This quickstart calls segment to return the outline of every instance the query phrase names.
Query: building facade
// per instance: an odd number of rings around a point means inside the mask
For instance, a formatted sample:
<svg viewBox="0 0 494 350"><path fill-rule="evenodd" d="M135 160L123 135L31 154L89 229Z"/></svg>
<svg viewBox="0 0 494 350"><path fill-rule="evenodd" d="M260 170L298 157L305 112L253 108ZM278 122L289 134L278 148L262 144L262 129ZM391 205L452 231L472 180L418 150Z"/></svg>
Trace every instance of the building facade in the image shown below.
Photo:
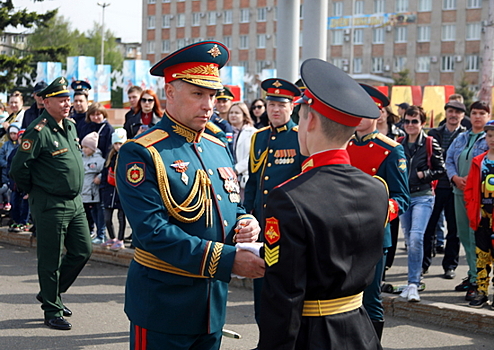
<svg viewBox="0 0 494 350"><path fill-rule="evenodd" d="M488 0L345 0L328 2L327 60L354 76L376 77L376 85L391 80L399 72L407 69L414 85L457 85L464 79L475 90L479 89L483 50L482 38L488 15ZM247 84L257 84L262 70L276 68L276 46L289 42L290 38L276 32L278 0L143 0L143 25L142 56L153 64L178 48L202 40L220 40L231 49L231 65L245 67ZM300 3L300 28L309 18L304 18L303 1ZM301 47L308 38L301 35L299 41ZM247 95L247 99L258 97Z"/></svg>

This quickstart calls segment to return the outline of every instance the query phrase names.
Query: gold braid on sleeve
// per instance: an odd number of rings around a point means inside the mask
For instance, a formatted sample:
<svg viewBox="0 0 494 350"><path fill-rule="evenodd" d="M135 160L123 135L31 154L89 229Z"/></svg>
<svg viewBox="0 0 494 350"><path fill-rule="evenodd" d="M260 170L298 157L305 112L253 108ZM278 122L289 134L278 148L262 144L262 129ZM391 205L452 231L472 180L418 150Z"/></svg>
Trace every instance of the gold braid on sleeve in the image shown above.
<svg viewBox="0 0 494 350"><path fill-rule="evenodd" d="M261 155L257 158L256 159L255 152L255 142L258 134L254 134L252 138L251 146L250 151L250 163L251 173L256 173L259 169L265 162L267 158L268 149L264 150Z"/></svg>
<svg viewBox="0 0 494 350"><path fill-rule="evenodd" d="M206 216L206 227L212 227L213 223L211 191L211 181L205 171L201 169L197 170L193 185L190 193L183 203L179 204L173 198L165 167L159 152L153 146L147 148L150 153L155 165L159 190L164 204L169 214L180 222L191 223L198 221L205 212ZM190 218L179 214L181 212L190 213L198 211L196 215ZM195 200L195 204L190 204Z"/></svg>

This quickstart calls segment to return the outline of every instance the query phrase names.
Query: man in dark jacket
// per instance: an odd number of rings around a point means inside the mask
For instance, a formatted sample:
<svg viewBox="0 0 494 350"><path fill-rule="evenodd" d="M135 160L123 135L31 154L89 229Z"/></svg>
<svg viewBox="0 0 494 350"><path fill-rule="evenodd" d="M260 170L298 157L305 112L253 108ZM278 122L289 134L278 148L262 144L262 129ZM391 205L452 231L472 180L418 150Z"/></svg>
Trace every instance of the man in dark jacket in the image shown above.
<svg viewBox="0 0 494 350"><path fill-rule="evenodd" d="M435 192L435 203L424 237L424 256L422 266L423 271L427 271L432 263L432 254L434 246L434 236L436 231L436 227L442 211L444 211L448 231L442 264L444 271L443 277L447 279L453 279L456 275L455 270L458 265L459 258L460 242L457 233L453 193L451 184L446 174L439 179ZM446 120L444 125L430 130L428 135L434 137L441 147L445 158L449 146L458 135L467 129L461 125L466 109L462 102L452 101L445 104Z"/></svg>
<svg viewBox="0 0 494 350"><path fill-rule="evenodd" d="M35 103L27 110L25 111L24 116L21 127L21 129L26 129L30 123L40 116L44 109L43 97L39 96L38 97L38 93L47 87L47 84L43 81L36 83L33 90L33 98L35 99Z"/></svg>

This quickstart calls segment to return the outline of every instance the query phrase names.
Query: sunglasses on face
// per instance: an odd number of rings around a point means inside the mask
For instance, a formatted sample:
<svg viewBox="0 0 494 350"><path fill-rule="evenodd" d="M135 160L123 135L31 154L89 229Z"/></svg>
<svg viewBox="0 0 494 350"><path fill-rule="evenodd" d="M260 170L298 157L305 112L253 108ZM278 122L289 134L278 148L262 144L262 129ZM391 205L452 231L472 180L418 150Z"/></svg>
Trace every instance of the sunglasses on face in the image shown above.
<svg viewBox="0 0 494 350"><path fill-rule="evenodd" d="M149 103L154 102L154 99L150 98L152 99L148 99L142 98L141 101L142 102L146 103L147 101Z"/></svg>
<svg viewBox="0 0 494 350"><path fill-rule="evenodd" d="M408 120L410 119L405 119L404 122L405 125L411 124L416 125L420 124L420 121L418 119Z"/></svg>
<svg viewBox="0 0 494 350"><path fill-rule="evenodd" d="M256 105L252 108L255 109L261 109L265 106L263 105Z"/></svg>

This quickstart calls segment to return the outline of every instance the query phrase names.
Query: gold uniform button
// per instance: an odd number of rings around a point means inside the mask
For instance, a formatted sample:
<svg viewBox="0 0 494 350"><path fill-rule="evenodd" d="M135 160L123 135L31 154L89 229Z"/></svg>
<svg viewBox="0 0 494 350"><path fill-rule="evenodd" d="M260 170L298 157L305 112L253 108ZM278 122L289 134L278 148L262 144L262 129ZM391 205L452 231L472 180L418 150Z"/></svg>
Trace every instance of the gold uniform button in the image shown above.
<svg viewBox="0 0 494 350"><path fill-rule="evenodd" d="M198 151L202 153L203 151L201 147L199 146L197 146Z"/></svg>
<svg viewBox="0 0 494 350"><path fill-rule="evenodd" d="M264 192L264 194L268 194L268 190L264 190L263 194Z"/></svg>
<svg viewBox="0 0 494 350"><path fill-rule="evenodd" d="M269 180L269 176L265 176L264 179L265 180Z"/></svg>
<svg viewBox="0 0 494 350"><path fill-rule="evenodd" d="M218 194L217 197L217 198L220 202L222 199L221 195Z"/></svg>
<svg viewBox="0 0 494 350"><path fill-rule="evenodd" d="M389 151L385 151L384 154L387 155L389 154Z"/></svg>
<svg viewBox="0 0 494 350"><path fill-rule="evenodd" d="M271 163L267 163L267 166L270 167L273 165Z"/></svg>
<svg viewBox="0 0 494 350"><path fill-rule="evenodd" d="M273 149L271 149L270 148L269 153L273 153Z"/></svg>
<svg viewBox="0 0 494 350"><path fill-rule="evenodd" d="M264 204L263 206L265 209L266 205L266 204Z"/></svg>
<svg viewBox="0 0 494 350"><path fill-rule="evenodd" d="M276 138L276 136L272 136L271 139L271 140L275 140Z"/></svg>
<svg viewBox="0 0 494 350"><path fill-rule="evenodd" d="M229 225L228 224L227 220L223 220L225 221L223 222L225 227Z"/></svg>
<svg viewBox="0 0 494 350"><path fill-rule="evenodd" d="M373 146L372 142L370 145L369 143L369 147L372 148Z"/></svg>
<svg viewBox="0 0 494 350"><path fill-rule="evenodd" d="M376 173L375 172L377 171L376 168L372 168L372 172Z"/></svg>
<svg viewBox="0 0 494 350"><path fill-rule="evenodd" d="M208 172L211 176L212 175L214 174L213 170L209 169Z"/></svg>

